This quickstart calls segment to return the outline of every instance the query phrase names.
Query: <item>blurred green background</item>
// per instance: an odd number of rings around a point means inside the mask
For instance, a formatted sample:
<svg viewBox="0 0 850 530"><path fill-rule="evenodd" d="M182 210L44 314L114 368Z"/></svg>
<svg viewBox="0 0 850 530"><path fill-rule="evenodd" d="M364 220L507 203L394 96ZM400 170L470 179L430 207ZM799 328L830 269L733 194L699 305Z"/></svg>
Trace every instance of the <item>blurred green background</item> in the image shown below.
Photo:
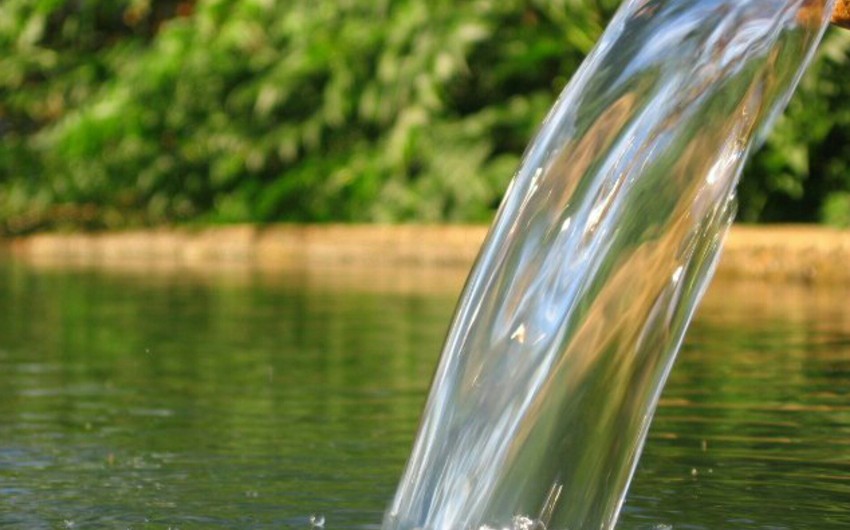
<svg viewBox="0 0 850 530"><path fill-rule="evenodd" d="M294 222L478 222L490 219L524 149L551 104L603 30L620 0L197 0L2 0L0 7L0 233L17 234L56 228L106 229L169 223ZM821 222L850 225L850 33L832 28L787 112L750 166L739 190L739 219L750 222Z"/></svg>

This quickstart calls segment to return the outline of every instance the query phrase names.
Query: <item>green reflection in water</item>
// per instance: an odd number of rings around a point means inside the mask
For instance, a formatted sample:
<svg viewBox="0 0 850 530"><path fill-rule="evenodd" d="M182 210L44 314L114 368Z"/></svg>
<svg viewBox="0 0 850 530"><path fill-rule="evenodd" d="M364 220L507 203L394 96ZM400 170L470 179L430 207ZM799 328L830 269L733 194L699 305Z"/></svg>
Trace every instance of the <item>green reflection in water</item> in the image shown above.
<svg viewBox="0 0 850 530"><path fill-rule="evenodd" d="M22 267L6 267L0 290L0 455L0 525L53 529L69 520L79 527L129 525L259 527L304 526L311 513L328 513L329 526L342 527L378 522L405 460L454 296L381 293L352 290L305 289L286 281L205 282L177 275L151 279L80 272L35 272Z"/></svg>
<svg viewBox="0 0 850 530"><path fill-rule="evenodd" d="M376 527L391 496L411 444L422 403L463 275L445 277L411 272L376 271L345 274L341 271L224 275L205 278L177 273L102 272L40 269L5 262L0 269L0 528L43 528L308 528L310 514L324 514L329 529ZM850 314L846 291L720 284L709 294L666 390L619 527L623 528L839 528L850 525Z"/></svg>
<svg viewBox="0 0 850 530"><path fill-rule="evenodd" d="M850 309L847 289L721 283L714 286L690 334L666 388L629 500L622 526L626 528L653 528L661 522L676 528L850 528Z"/></svg>

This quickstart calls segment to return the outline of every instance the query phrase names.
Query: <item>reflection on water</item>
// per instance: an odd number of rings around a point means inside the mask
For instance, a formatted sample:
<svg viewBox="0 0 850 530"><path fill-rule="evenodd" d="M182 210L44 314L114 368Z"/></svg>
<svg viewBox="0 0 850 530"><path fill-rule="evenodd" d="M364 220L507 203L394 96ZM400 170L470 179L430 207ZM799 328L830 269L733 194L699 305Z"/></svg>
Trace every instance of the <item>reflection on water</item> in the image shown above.
<svg viewBox="0 0 850 530"><path fill-rule="evenodd" d="M0 523L0 528L309 528L310 516L324 517L328 529L377 528L409 452L416 423L459 287L453 273L381 271L377 274L304 271L269 278L252 275L207 277L45 270L0 264ZM710 291L667 387L620 523L620 528L808 528L847 528L850 523L850 319L847 290L720 283Z"/></svg>
<svg viewBox="0 0 850 530"><path fill-rule="evenodd" d="M454 295L404 295L324 290L320 281L309 291L283 277L276 285L259 281L199 281L188 277L124 278L89 273L35 272L15 267L2 269L0 288L0 456L0 527L55 528L67 519L80 527L155 524L271 528L306 526L311 513L328 514L328 527L350 527L378 521L406 456Z"/></svg>
<svg viewBox="0 0 850 530"><path fill-rule="evenodd" d="M830 287L811 289L801 286L776 286L748 283L715 285L710 292L669 381L622 519L623 528L649 528L660 522L679 528L848 528L850 521L850 308L846 302L850 293L846 288Z"/></svg>

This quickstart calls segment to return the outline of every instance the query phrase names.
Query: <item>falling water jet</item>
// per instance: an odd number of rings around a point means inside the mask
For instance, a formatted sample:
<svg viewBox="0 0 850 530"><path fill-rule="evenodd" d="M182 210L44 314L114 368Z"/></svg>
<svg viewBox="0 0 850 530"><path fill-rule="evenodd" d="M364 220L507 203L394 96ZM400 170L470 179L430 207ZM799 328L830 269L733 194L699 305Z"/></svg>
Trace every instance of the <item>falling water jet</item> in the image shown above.
<svg viewBox="0 0 850 530"><path fill-rule="evenodd" d="M384 530L565 529L611 528L615 524L660 392L687 326L711 276L734 211L734 190L746 157L784 107L822 35L833 7L833 0L630 0L623 4L599 42L551 110L511 184L462 295L431 390L412 455L384 523Z"/></svg>

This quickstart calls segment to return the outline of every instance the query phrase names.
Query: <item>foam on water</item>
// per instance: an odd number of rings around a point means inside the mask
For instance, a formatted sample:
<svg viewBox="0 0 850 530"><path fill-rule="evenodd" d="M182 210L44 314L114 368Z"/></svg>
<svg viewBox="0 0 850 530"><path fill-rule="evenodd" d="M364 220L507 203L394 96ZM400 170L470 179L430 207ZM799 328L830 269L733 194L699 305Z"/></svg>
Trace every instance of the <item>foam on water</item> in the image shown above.
<svg viewBox="0 0 850 530"><path fill-rule="evenodd" d="M659 395L694 309L711 277L734 210L734 191L744 160L786 104L825 29L832 0L632 0L624 3L601 39L554 106L512 182L462 296L438 367L412 456L384 524L384 530L611 528L615 523Z"/></svg>

